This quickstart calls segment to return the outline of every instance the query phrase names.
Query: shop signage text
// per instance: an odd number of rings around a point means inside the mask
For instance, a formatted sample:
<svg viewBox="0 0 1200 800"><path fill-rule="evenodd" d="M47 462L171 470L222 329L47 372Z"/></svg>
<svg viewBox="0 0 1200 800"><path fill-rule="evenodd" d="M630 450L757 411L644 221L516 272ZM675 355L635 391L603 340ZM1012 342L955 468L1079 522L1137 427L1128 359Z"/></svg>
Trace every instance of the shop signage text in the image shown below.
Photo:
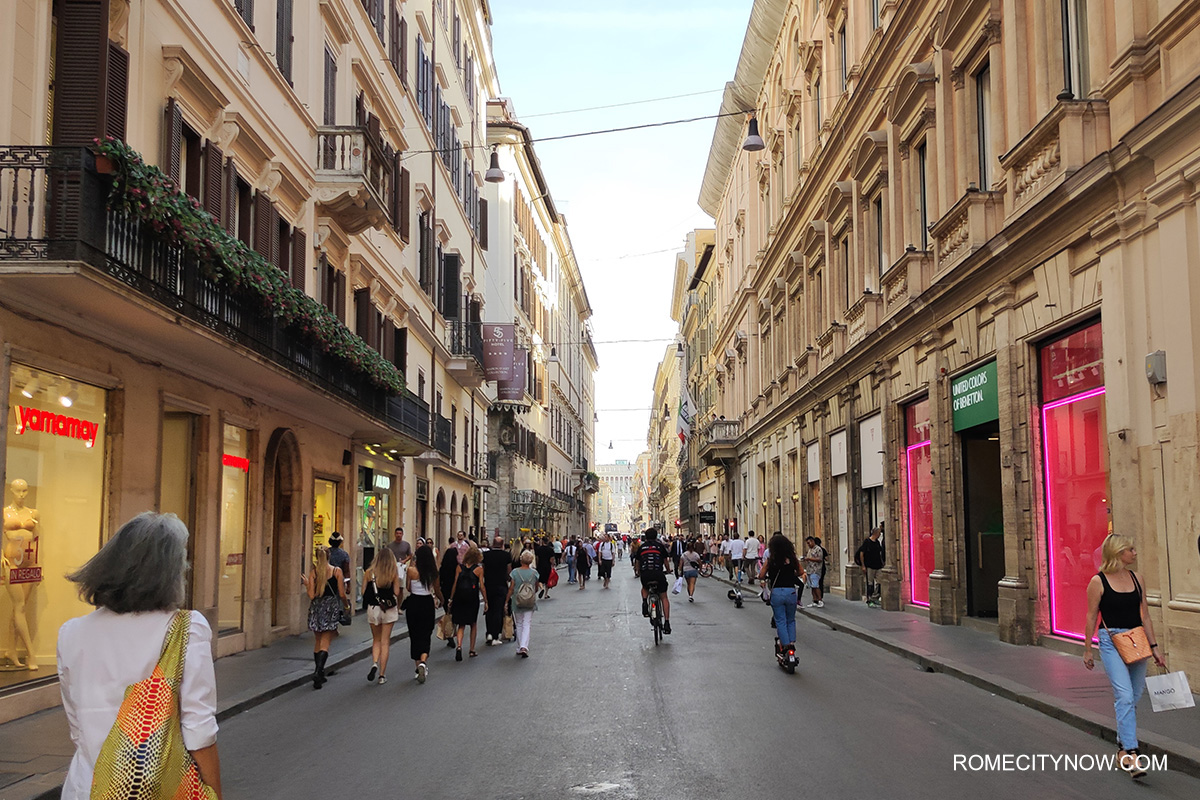
<svg viewBox="0 0 1200 800"><path fill-rule="evenodd" d="M42 571L41 567L14 567L9 570L9 583L13 584L36 583L42 581Z"/></svg>
<svg viewBox="0 0 1200 800"><path fill-rule="evenodd" d="M94 447L100 423L83 420L30 407L14 406L16 417L16 426L15 433L19 435L27 431L43 432L62 437L82 440L88 448Z"/></svg>
<svg viewBox="0 0 1200 800"><path fill-rule="evenodd" d="M228 454L223 454L222 462L224 466L234 467L248 473L250 464L248 458L235 456Z"/></svg>
<svg viewBox="0 0 1200 800"><path fill-rule="evenodd" d="M244 564L244 553L228 553L226 561L226 566L239 566Z"/></svg>
<svg viewBox="0 0 1200 800"><path fill-rule="evenodd" d="M995 360L979 368L953 379L951 386L952 409L955 432L994 420L999 418L997 377Z"/></svg>

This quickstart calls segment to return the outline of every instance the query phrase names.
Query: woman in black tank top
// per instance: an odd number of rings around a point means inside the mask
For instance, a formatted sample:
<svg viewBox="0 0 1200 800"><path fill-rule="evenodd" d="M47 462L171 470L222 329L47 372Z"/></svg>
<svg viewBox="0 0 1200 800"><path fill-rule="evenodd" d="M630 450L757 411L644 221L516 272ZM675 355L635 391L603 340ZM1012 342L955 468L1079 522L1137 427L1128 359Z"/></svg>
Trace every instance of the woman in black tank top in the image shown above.
<svg viewBox="0 0 1200 800"><path fill-rule="evenodd" d="M1102 626L1098 634L1100 655L1114 694L1120 766L1134 778L1143 777L1145 770L1137 766L1138 744L1136 725L1136 706L1144 690L1148 659L1126 665L1112 643L1111 634L1142 626L1148 638L1154 662L1160 666L1166 666L1157 644L1143 589L1143 581L1130 567L1136 559L1136 550L1131 538L1109 533L1102 545L1103 564L1099 573L1090 580L1087 589L1088 608L1085 630L1084 666L1089 670L1093 669L1092 641L1097 635L1098 619Z"/></svg>

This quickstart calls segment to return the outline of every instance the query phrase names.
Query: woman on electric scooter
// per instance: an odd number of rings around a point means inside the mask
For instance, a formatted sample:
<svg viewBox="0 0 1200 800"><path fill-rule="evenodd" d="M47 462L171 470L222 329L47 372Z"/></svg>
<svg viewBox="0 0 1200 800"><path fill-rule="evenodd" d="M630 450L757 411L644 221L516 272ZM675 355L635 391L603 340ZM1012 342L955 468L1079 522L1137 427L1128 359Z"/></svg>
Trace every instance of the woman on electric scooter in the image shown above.
<svg viewBox="0 0 1200 800"><path fill-rule="evenodd" d="M797 601L797 588L801 567L794 546L790 540L780 533L776 533L769 542L769 555L759 572L758 579L768 581L771 586L771 606L773 612L779 652L783 652L795 645L796 635L795 617Z"/></svg>

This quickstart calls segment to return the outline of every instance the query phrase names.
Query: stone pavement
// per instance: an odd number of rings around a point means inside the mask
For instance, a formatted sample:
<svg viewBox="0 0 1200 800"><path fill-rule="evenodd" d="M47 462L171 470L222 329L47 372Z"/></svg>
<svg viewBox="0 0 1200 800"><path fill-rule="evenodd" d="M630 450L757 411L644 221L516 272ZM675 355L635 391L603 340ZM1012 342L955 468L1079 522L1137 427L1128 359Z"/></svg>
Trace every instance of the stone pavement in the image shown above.
<svg viewBox="0 0 1200 800"><path fill-rule="evenodd" d="M57 800L74 749L62 707L48 710L0 725L0 800ZM313 666L311 633L281 639L268 647L227 656L214 662L218 691L218 720L223 720L254 707L291 689L310 683ZM365 613L358 613L350 627L343 627L331 646L328 666L336 672L331 681L352 679L345 667L370 657L371 637ZM396 642L407 637L407 627L401 621L393 628L391 661L404 671L410 668L407 645L396 647ZM352 678L361 681L364 676L356 668Z"/></svg>
<svg viewBox="0 0 1200 800"><path fill-rule="evenodd" d="M995 626L979 622L979 627L939 625L918 613L884 611L834 595L825 595L823 608L804 607L798 613L840 631L864 640L913 661L929 671L944 673L1026 706L1092 734L1116 746L1116 729L1111 688L1097 655L1095 670L1089 671L1082 665L1082 644L1056 638L1053 643L1071 654L1045 646L1016 646L999 641ZM1169 767L1200 778L1200 701L1196 708L1154 713L1148 696L1143 696L1137 713L1139 738L1143 752L1167 754ZM747 604L758 603L758 586L742 586ZM718 573L714 577L724 583L731 583ZM1150 675L1160 671L1152 665Z"/></svg>

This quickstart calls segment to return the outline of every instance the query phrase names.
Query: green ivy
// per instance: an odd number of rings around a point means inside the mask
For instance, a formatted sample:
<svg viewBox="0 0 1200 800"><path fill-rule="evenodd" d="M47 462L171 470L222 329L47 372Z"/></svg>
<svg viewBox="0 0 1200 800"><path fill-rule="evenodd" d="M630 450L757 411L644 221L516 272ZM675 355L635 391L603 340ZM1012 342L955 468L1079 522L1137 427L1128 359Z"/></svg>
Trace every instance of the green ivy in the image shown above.
<svg viewBox="0 0 1200 800"><path fill-rule="evenodd" d="M328 354L340 359L378 386L394 394L400 394L404 388L403 375L321 304L304 292L293 287L287 275L241 241L227 233L198 202L181 191L174 181L155 166L147 164L138 153L121 140L107 137L95 140L97 153L108 157L113 165L113 184L108 203L110 207L137 219L147 226L151 235L177 246L196 258L208 278L233 290L245 291L261 299L266 310Z"/></svg>

